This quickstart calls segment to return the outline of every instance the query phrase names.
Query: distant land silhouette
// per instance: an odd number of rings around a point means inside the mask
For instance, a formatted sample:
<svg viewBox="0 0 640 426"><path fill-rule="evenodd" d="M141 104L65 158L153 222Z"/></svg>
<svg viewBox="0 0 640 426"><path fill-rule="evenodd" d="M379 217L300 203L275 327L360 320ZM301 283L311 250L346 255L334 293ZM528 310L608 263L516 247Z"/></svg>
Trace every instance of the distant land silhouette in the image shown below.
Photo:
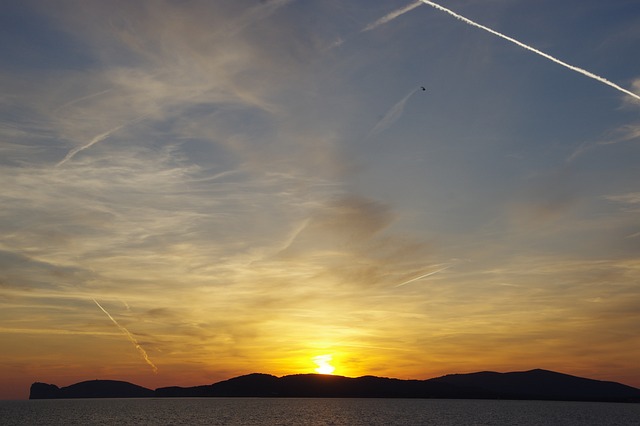
<svg viewBox="0 0 640 426"><path fill-rule="evenodd" d="M453 374L426 380L406 380L369 376L350 378L336 375L302 374L279 377L266 374L254 373L207 385L191 387L164 387L153 390L123 381L103 380L86 381L60 388L55 385L36 382L32 384L29 399L91 398L234 397L328 397L351 398L439 398L462 399L501 399L624 402L640 402L640 389L614 382L593 380L541 369L528 371L503 373L491 372L481 372L465 374Z"/></svg>

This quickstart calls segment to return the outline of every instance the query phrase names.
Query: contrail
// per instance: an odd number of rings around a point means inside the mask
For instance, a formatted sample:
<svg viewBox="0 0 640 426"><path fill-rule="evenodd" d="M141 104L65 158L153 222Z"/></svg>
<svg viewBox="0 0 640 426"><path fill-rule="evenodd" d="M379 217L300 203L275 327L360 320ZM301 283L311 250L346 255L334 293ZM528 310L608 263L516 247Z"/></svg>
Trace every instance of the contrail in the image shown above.
<svg viewBox="0 0 640 426"><path fill-rule="evenodd" d="M115 127L105 132L94 137L91 141L84 145L75 148L68 152L66 156L55 166L58 167L70 160L78 153L89 148L97 143L101 142L109 137L114 133L129 125L140 121L145 118L149 114L144 114L121 125Z"/></svg>
<svg viewBox="0 0 640 426"><path fill-rule="evenodd" d="M404 7L391 12L362 29L361 32L365 32L370 31L376 28L381 25L385 24L390 21L416 8L422 4L419 0Z"/></svg>
<svg viewBox="0 0 640 426"><path fill-rule="evenodd" d="M397 288L405 285L419 280L436 274L450 268L453 265L449 265L447 266L442 268L422 275L399 284L394 287Z"/></svg>
<svg viewBox="0 0 640 426"><path fill-rule="evenodd" d="M388 13L388 14L369 24L360 30L359 33L367 32L375 29L380 26L385 24L410 11L422 5L421 1L418 0L406 6ZM332 49L342 45L347 41L340 37L326 48L328 49Z"/></svg>
<svg viewBox="0 0 640 426"><path fill-rule="evenodd" d="M479 28L504 39L513 43L523 48L531 51L543 57L574 71L612 87L628 95L640 100L640 96L630 91L625 89L606 79L581 68L568 64L550 55L538 50L519 41L492 29L477 23L450 10L431 1L425 0L419 0L423 3L430 6L447 13L456 18L472 26Z"/></svg>
<svg viewBox="0 0 640 426"><path fill-rule="evenodd" d="M368 138L383 131L386 129L398 120L402 114L406 103L411 96L419 90L419 88L416 88L409 93L392 107L384 116L383 118L379 120L370 132Z"/></svg>
<svg viewBox="0 0 640 426"><path fill-rule="evenodd" d="M151 367L154 373L157 374L158 369L149 358L146 352L140 345L130 332L124 327L119 324L96 300L92 298L95 303L109 318L127 337L130 341L140 353L143 358L147 364Z"/></svg>

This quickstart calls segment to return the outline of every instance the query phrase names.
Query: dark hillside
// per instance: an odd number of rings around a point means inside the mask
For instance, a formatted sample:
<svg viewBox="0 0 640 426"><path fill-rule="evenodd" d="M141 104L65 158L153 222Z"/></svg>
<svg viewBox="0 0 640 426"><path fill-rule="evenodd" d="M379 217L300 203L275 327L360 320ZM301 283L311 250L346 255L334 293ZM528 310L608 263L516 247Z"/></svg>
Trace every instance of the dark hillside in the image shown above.
<svg viewBox="0 0 640 426"><path fill-rule="evenodd" d="M154 391L126 382L106 380L86 381L62 388L44 383L34 383L31 387L30 399L83 398L179 397L329 397L352 398L439 398L462 399L516 399L627 402L640 402L640 389L613 382L600 381L543 370L505 373L487 372L449 375L428 380L405 380L368 376L353 378L329 375L311 374L288 375L280 378L270 375L256 373L237 377L209 385L190 387L164 387Z"/></svg>
<svg viewBox="0 0 640 426"><path fill-rule="evenodd" d="M504 373L490 372L482 372L466 374L457 374L431 379L432 382L443 383L459 386L463 386L493 393L501 398L510 399L578 400L583 401L640 401L640 390L623 384L578 377L546 370L536 369L528 371Z"/></svg>

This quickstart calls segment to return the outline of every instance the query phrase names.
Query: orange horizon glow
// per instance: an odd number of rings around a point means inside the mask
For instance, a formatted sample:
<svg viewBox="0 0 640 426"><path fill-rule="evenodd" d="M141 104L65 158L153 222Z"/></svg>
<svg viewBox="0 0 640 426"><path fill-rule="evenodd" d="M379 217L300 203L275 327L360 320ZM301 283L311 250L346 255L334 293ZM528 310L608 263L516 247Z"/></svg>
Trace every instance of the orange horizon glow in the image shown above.
<svg viewBox="0 0 640 426"><path fill-rule="evenodd" d="M210 361L191 359L191 367L185 358L171 360L167 353L158 351L157 347L148 345L149 355L157 365L158 373L154 374L131 346L130 342L116 331L104 342L89 338L90 348L78 348L78 352L59 358L54 364L55 344L73 344L71 340L59 340L60 336L40 336L39 344L42 351L33 354L31 360L33 366L28 369L10 369L7 363L0 364L0 373L4 379L0 386L0 399L27 399L30 384L37 381L54 384L61 387L88 380L100 379L123 380L152 389L169 386L192 386L205 385L251 373L265 373L280 377L293 374L306 374L312 371L319 374L337 374L348 377L358 377L369 375L402 379L427 379L449 374L483 371L522 371L540 368L592 379L614 381L637 387L640 383L637 372L620 368L613 371L601 371L591 368L589 363L577 363L575 355L564 356L560 354L543 362L536 352L527 355L513 347L513 352L494 353L490 352L474 354L471 361L469 353L461 350L446 359L429 358L423 361L419 349L408 352L391 351L384 357L385 349L334 345L331 349L312 356L303 356L303 352L314 353L307 348L300 348L300 353L293 351L291 358L264 358L252 357L245 360L220 359L221 365ZM398 363L398 360L414 357L415 363ZM21 339L15 342L28 342Z"/></svg>

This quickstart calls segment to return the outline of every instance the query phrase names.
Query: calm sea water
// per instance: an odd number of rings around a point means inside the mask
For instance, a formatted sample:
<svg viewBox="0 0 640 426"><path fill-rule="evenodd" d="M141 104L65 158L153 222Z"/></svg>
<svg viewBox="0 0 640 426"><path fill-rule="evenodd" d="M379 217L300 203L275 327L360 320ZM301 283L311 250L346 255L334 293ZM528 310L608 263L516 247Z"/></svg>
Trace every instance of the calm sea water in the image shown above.
<svg viewBox="0 0 640 426"><path fill-rule="evenodd" d="M279 399L257 398L192 398L164 399L94 399L56 400L0 401L0 424L5 425L287 425L508 425L640 425L640 404L521 401L464 400L395 399L357 399L285 398Z"/></svg>

